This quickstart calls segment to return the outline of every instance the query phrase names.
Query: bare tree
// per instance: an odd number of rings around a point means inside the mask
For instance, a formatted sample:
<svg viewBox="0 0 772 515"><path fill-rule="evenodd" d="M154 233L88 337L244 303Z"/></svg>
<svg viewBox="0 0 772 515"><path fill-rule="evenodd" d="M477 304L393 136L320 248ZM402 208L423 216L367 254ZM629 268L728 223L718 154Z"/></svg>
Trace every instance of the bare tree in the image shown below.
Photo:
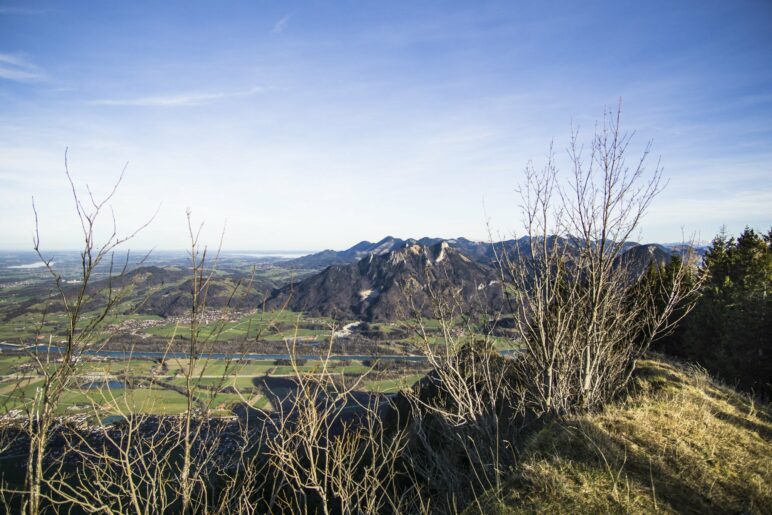
<svg viewBox="0 0 772 515"><path fill-rule="evenodd" d="M635 362L657 337L670 329L690 308L698 287L686 278L694 271L686 266L680 268L668 291L659 293L664 303L653 303L652 291L639 287L633 263L623 256L632 235L638 230L643 217L662 188L662 170L658 163L650 173L645 165L652 147L648 143L639 158L629 164L626 154L633 134L623 133L620 126L621 104L615 113L607 112L596 131L587 154L574 130L568 152L571 169L569 180L561 183L552 149L543 170L537 171L531 163L525 170L525 184L520 190L526 237L515 250L498 249L497 258L503 284L525 348L525 357L520 362L530 383L530 407L541 413L560 414L579 408L594 408L618 392L626 383L634 369Z"/></svg>
<svg viewBox="0 0 772 515"><path fill-rule="evenodd" d="M65 339L60 346L54 346L50 337L47 348L40 352L36 346L30 355L37 371L43 378L34 395L24 406L27 421L26 430L29 446L27 457L25 487L21 509L24 513L37 514L41 509L41 488L45 480L44 460L50 432L61 396L73 385L82 356L104 342L104 336L100 330L103 323L122 299L124 288L115 286L126 272L130 261L128 252L120 265L115 262L114 251L149 225L154 216L126 236L119 235L114 215L112 217L112 230L101 242L97 241L96 231L124 176L125 167L109 193L103 199L97 199L87 186L88 199L82 199L70 174L67 155L65 151L65 169L80 226L83 243L80 253L80 275L77 286L69 288L56 269L51 258L46 258L42 249L37 211L33 198L33 209L35 216L34 250L53 280L54 296L61 305L66 317ZM96 291L91 285L99 267L106 268L107 284L101 291ZM96 312L85 318L84 313L87 304L94 299L100 300Z"/></svg>

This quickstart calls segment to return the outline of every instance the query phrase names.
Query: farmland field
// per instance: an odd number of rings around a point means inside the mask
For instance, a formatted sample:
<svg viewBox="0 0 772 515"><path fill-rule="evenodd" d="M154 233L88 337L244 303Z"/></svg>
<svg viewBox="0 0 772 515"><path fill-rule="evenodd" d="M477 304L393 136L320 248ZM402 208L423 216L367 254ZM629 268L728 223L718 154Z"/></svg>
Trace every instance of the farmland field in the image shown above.
<svg viewBox="0 0 772 515"><path fill-rule="evenodd" d="M283 360L262 360L248 361L199 359L191 371L188 359L173 359L158 361L136 359L87 361L77 364L77 374L66 387L56 411L60 415L85 415L102 418L116 415L125 416L131 413L160 414L180 414L188 408L187 381L191 383L190 397L194 408L205 409L215 415L229 415L237 405L247 405L252 408L271 410L271 398L286 392L273 391L269 386L272 378L293 378L300 374L309 377L319 376L323 371L333 377L344 377L350 382L358 381L360 390L378 393L393 393L410 386L422 376L414 364L402 370L391 370L387 373L378 371L360 361L341 360L298 362L293 365ZM41 367L35 363L32 357L19 355L1 355L0 360L0 415L23 413L33 400L36 392L44 383L43 372L51 373L61 364L49 363Z"/></svg>

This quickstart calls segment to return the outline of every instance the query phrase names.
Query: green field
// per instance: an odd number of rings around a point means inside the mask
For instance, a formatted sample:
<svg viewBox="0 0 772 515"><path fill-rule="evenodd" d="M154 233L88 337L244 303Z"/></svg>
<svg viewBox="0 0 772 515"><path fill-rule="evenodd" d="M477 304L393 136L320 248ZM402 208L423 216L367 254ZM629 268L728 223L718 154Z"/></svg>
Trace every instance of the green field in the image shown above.
<svg viewBox="0 0 772 515"><path fill-rule="evenodd" d="M232 310L222 309L210 321L200 324L199 337L205 340L209 339L218 341L253 340L259 335L261 339L278 341L295 336L318 339L329 338L334 326L333 320L322 317L308 317L300 313L288 311L252 312L233 320ZM27 312L0 322L0 341L7 341L11 343L30 343L36 339L47 341L50 335L55 341L67 334L68 317L62 312L47 312L46 304L38 304L28 308ZM99 324L105 335L111 334L116 326L128 321L150 321L155 322L152 326L139 329L140 333L165 338L169 338L174 335L181 338L190 338L190 326L186 317L171 317L167 319L154 315L146 315L134 313L134 306L130 301L116 305L113 309L113 313ZM99 312L83 312L77 328L85 328ZM14 298L14 303L20 301Z"/></svg>
<svg viewBox="0 0 772 515"><path fill-rule="evenodd" d="M76 367L76 374L62 395L55 412L60 415L88 414L101 419L112 415L125 416L131 413L162 414L180 414L188 409L187 375L191 362L186 359L169 359L163 364L153 360L136 359L80 362ZM346 384L359 380L358 389L382 393L392 393L412 385L422 374L407 370L402 374L390 371L387 377L358 361L310 361L292 366L267 360L253 361L196 360L190 376L192 405L197 409L205 409L216 415L229 415L237 404L247 404L254 408L271 409L269 395L282 395L288 392L284 386L266 392L265 381L274 378L294 378L298 373L314 376L326 372L334 376L346 377ZM18 409L23 411L31 405L37 390L44 385L43 369L52 374L60 364L47 363L42 370L35 366L31 357L0 355L0 415Z"/></svg>

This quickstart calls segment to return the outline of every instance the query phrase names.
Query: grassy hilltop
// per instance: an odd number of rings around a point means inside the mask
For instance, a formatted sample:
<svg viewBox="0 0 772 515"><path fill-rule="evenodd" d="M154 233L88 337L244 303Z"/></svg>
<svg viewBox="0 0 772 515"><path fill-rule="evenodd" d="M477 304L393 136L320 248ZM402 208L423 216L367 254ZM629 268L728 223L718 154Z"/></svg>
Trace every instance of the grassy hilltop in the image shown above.
<svg viewBox="0 0 772 515"><path fill-rule="evenodd" d="M640 363L635 380L626 398L608 405L601 412L581 415L547 425L524 444L521 461L513 478L504 484L498 496L490 491L484 501L467 509L466 514L482 512L489 514L540 513L638 513L644 512L713 513L770 513L772 509L772 411L768 405L760 405L751 398L713 380L701 369L680 365L657 357Z"/></svg>

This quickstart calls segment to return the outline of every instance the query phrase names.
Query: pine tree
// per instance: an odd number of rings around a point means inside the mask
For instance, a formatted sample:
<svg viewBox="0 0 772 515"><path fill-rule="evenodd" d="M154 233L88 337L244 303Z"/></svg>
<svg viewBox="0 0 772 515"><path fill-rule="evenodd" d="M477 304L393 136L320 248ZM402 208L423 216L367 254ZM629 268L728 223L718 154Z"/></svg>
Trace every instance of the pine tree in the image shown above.
<svg viewBox="0 0 772 515"><path fill-rule="evenodd" d="M772 287L772 229L763 237L750 228L746 228L737 240L727 236L723 230L713 241L705 256L702 270L707 276L701 298L679 332L680 338L668 340L663 350L698 362L725 380L766 396L772 395L772 335L772 301L769 294Z"/></svg>

